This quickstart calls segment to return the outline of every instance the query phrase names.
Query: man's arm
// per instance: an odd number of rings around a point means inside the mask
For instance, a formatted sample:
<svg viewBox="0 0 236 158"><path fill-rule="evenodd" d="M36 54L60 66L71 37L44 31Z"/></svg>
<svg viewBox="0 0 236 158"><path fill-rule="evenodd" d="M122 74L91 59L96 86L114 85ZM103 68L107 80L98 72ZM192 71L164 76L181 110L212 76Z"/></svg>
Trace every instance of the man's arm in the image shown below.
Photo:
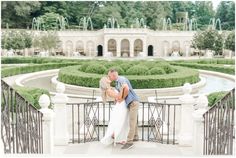
<svg viewBox="0 0 236 158"><path fill-rule="evenodd" d="M119 95L116 100L119 102L120 102L125 99L128 95L129 91L129 88L127 84L125 84L127 83L123 84L120 93L119 91Z"/></svg>

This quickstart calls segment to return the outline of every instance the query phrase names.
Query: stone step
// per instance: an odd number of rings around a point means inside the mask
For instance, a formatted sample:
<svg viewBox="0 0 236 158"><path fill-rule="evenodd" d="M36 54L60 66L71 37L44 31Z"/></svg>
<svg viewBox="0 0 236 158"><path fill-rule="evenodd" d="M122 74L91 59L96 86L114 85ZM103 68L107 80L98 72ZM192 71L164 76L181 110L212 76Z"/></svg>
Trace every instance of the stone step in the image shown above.
<svg viewBox="0 0 236 158"><path fill-rule="evenodd" d="M58 154L76 154L80 155L82 154L88 156L95 156L116 155L120 156L125 155L130 155L135 156L133 155L144 156L156 156L154 155L163 156L193 156L192 147L182 147L178 145L164 144L157 143L151 142L144 142L140 141L134 143L134 147L130 149L126 150L121 149L122 145L118 144L115 146L111 145L109 146L105 146L99 142L95 141L97 142L91 142L76 144L69 144L69 145L65 147L59 146L55 146L55 153Z"/></svg>

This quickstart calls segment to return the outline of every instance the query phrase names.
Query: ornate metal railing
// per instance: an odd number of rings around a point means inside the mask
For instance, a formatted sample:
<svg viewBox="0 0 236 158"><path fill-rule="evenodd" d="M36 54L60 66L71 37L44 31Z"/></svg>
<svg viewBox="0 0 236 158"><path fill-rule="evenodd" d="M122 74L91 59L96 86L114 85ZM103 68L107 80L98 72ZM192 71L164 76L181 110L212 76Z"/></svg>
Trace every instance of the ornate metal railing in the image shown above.
<svg viewBox="0 0 236 158"><path fill-rule="evenodd" d="M177 144L176 138L176 134L178 130L177 126L179 125L180 115L180 104L153 103L145 102L141 102L140 105L138 115L139 137L141 141L149 141L161 143L172 144ZM70 115L71 120L69 120L70 124L70 143L79 143L84 142L99 141L105 134L107 127L109 121L111 116L111 111L114 106L114 102L107 102L105 105L101 102L85 102L87 103L82 103L68 104L71 111Z"/></svg>
<svg viewBox="0 0 236 158"><path fill-rule="evenodd" d="M37 109L27 102L24 98L5 82L1 79L1 138L3 142L4 148L4 153L43 153L42 124L42 113L37 110Z"/></svg>
<svg viewBox="0 0 236 158"><path fill-rule="evenodd" d="M235 99L235 89L231 91L220 100L204 114L204 154L207 155L232 155L233 153L233 140L235 136L234 129L234 121Z"/></svg>

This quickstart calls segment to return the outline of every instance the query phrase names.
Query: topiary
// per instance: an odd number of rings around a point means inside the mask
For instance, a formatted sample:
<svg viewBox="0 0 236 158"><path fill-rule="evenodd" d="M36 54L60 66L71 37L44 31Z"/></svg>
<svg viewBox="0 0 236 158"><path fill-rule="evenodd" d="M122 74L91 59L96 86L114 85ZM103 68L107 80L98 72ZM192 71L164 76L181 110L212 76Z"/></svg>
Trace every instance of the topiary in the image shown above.
<svg viewBox="0 0 236 158"><path fill-rule="evenodd" d="M82 64L80 68L78 69L81 71L85 72L88 66L89 66L93 63L90 62L89 62Z"/></svg>
<svg viewBox="0 0 236 158"><path fill-rule="evenodd" d="M97 64L91 64L86 68L85 72L90 73L103 74L107 73L107 70L105 66Z"/></svg>
<svg viewBox="0 0 236 158"><path fill-rule="evenodd" d="M160 63L158 66L162 68L165 72L167 74L173 73L177 71L172 67L172 66L167 63Z"/></svg>
<svg viewBox="0 0 236 158"><path fill-rule="evenodd" d="M156 67L153 68L149 70L150 75L158 75L165 74L165 72L162 68Z"/></svg>
<svg viewBox="0 0 236 158"><path fill-rule="evenodd" d="M134 66L128 69L126 72L127 75L149 75L148 68L144 66L136 65L138 66Z"/></svg>

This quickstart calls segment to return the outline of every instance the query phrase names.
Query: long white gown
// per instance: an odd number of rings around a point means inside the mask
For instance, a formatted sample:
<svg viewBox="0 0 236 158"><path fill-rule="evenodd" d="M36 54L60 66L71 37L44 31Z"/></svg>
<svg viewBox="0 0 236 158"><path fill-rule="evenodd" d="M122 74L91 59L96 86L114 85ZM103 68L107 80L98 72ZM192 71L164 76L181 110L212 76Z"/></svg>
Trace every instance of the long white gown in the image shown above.
<svg viewBox="0 0 236 158"><path fill-rule="evenodd" d="M117 143L125 141L126 143L129 130L129 120L128 109L126 106L126 105L125 101L123 101L119 103L117 102L115 106L112 110L110 119L107 130L105 136L101 139L101 143L105 145L109 145L113 143ZM114 138L113 140L112 136L114 132Z"/></svg>

